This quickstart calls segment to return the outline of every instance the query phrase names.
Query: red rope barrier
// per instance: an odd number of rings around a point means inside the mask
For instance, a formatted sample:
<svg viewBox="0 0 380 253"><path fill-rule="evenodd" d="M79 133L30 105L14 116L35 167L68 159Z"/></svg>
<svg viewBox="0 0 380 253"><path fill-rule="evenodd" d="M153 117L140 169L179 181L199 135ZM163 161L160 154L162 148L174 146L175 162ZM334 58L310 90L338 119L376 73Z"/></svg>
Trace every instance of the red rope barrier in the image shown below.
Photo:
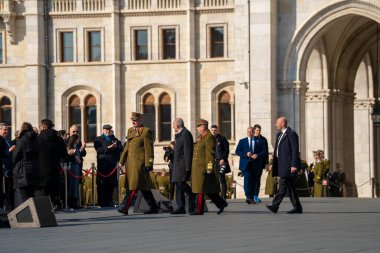
<svg viewBox="0 0 380 253"><path fill-rule="evenodd" d="M70 169L67 170L70 175L71 176L77 179L82 179L90 173L88 172L87 171L84 175L80 176L77 176L72 173Z"/></svg>
<svg viewBox="0 0 380 253"><path fill-rule="evenodd" d="M117 167L116 165L113 170L107 175L104 175L99 172L96 174L99 174L100 177L107 178L109 177L116 171Z"/></svg>

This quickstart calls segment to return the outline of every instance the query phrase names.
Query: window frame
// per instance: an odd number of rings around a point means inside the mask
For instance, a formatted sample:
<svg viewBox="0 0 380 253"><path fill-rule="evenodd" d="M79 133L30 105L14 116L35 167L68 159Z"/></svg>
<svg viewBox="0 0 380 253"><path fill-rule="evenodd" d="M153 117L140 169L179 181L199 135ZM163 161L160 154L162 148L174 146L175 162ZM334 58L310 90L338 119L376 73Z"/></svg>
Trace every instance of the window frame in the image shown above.
<svg viewBox="0 0 380 253"><path fill-rule="evenodd" d="M227 27L227 23L220 23L216 24L208 24L206 25L207 33L207 58L216 59L220 59L227 58L228 56L228 40L227 36L228 32ZM212 35L212 30L217 28L223 28L223 56L213 56L213 44L214 46Z"/></svg>
<svg viewBox="0 0 380 253"><path fill-rule="evenodd" d="M14 108L12 98L9 96L4 94L0 94L0 122L2 122L7 123L8 126L8 136L7 134L8 140L9 140L13 139L13 134L12 134L14 127L13 114L14 116ZM5 109L10 109L10 117L9 121L10 123L9 125L3 118L3 110ZM8 105L2 105L1 103L4 98L6 98L9 100L10 104Z"/></svg>
<svg viewBox="0 0 380 253"><path fill-rule="evenodd" d="M131 27L131 52L132 52L131 56L131 60L134 61L145 61L150 60L152 59L151 40L151 27L149 26L142 26L140 27ZM137 40L136 31L146 30L147 34L147 59L139 59L135 56L137 56Z"/></svg>
<svg viewBox="0 0 380 253"><path fill-rule="evenodd" d="M180 43L179 36L179 27L178 25L174 25L172 26L159 26L159 59L164 60L174 60L179 59L179 41ZM165 42L164 31L167 30L174 30L175 32L175 57L173 58L166 58L165 55Z"/></svg>
<svg viewBox="0 0 380 253"><path fill-rule="evenodd" d="M77 36L76 29L72 28L67 28L63 29L56 29L56 54L56 62L61 63L70 63L77 62ZM68 32L72 33L73 37L73 60L71 61L63 61L63 48L62 33L70 33Z"/></svg>
<svg viewBox="0 0 380 253"><path fill-rule="evenodd" d="M5 36L4 37L5 33L5 30L1 30L0 28L0 65L5 64Z"/></svg>
<svg viewBox="0 0 380 253"><path fill-rule="evenodd" d="M104 29L102 28L86 28L84 29L85 39L85 43L84 41L85 49L85 58L84 56L85 62L93 63L102 62L106 61L105 60L105 48ZM99 32L100 36L100 47L99 45L100 51L100 59L98 60L94 60L90 58L91 56L91 47L90 42L91 44L90 34L93 32Z"/></svg>

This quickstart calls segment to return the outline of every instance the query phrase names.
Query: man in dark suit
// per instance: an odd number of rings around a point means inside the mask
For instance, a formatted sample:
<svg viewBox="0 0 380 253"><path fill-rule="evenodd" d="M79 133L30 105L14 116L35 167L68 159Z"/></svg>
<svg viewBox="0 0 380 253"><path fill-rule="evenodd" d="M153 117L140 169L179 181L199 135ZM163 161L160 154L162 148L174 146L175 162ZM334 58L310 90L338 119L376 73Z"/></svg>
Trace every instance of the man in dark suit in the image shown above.
<svg viewBox="0 0 380 253"><path fill-rule="evenodd" d="M261 134L261 127L259 124L255 124L253 128L254 128L254 132L253 136L255 143L255 148L253 158L259 160L257 161L259 165L258 171L255 183L254 197L254 201L257 202L262 202L262 201L259 197L260 188L261 184L261 178L263 170L268 162L268 144L267 139L263 136Z"/></svg>
<svg viewBox="0 0 380 253"><path fill-rule="evenodd" d="M279 176L279 186L271 205L266 205L268 209L274 213L277 213L280 205L288 189L290 199L293 206L293 209L287 212L288 214L302 213L302 207L296 190L297 172L300 165L299 150L299 142L297 133L287 126L287 121L285 117L279 117L276 122L276 126L279 132L276 136L276 141L272 166L272 176Z"/></svg>
<svg viewBox="0 0 380 253"><path fill-rule="evenodd" d="M268 156L267 146L264 141L264 139L260 139L260 135L254 136L254 127L248 127L247 132L247 137L240 140L236 149L236 154L240 157L239 168L242 172L244 176L244 189L246 197L246 204L255 204L254 195L257 187L257 183L259 174L259 170L261 170L265 164L263 165Z"/></svg>
<svg viewBox="0 0 380 253"><path fill-rule="evenodd" d="M190 186L186 183L190 178L191 170L192 166L193 150L193 138L191 132L185 128L183 119L177 117L173 122L173 128L176 132L175 137L174 155L173 162L173 167L171 181L176 184L176 200L178 208L171 213L174 214L186 214L185 205L185 192L189 197L189 213L193 212L195 208L195 196L192 192Z"/></svg>
<svg viewBox="0 0 380 253"><path fill-rule="evenodd" d="M219 130L217 125L212 125L210 130L214 137L215 137L216 143L215 160L215 164L218 174L221 187L221 195L225 200L226 198L227 186L225 174L231 172L230 166L228 161L229 151L229 143L225 137L219 134Z"/></svg>
<svg viewBox="0 0 380 253"><path fill-rule="evenodd" d="M117 170L113 173L118 162L122 151L122 145L120 141L116 139L112 132L112 126L108 124L103 126L103 134L95 139L94 143L94 147L97 153L97 158L98 172L100 173L97 177L97 182L98 202L101 207L113 207L113 191L117 183Z"/></svg>

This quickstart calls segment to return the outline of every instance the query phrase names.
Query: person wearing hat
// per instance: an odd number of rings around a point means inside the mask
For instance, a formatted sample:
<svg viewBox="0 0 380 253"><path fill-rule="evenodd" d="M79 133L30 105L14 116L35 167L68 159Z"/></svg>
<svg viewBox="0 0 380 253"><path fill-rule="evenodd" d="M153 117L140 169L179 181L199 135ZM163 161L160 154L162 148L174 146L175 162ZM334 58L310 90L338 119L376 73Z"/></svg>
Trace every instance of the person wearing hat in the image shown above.
<svg viewBox="0 0 380 253"><path fill-rule="evenodd" d="M122 144L113 134L111 125L105 124L103 127L103 134L95 138L94 143L94 147L97 153L97 162L98 174L96 180L97 185L98 201L98 205L102 207L114 207L113 198L113 193L114 189L117 184L117 171L115 168L119 160L122 149Z"/></svg>
<svg viewBox="0 0 380 253"><path fill-rule="evenodd" d="M330 162L329 160L325 158L325 155L323 150L318 150L319 154L320 154L320 158L321 160L324 164L323 179L328 179L328 175L330 172Z"/></svg>
<svg viewBox="0 0 380 253"><path fill-rule="evenodd" d="M228 205L228 203L219 195L220 191L220 186L218 174L215 164L215 160L216 140L208 128L208 120L200 119L196 122L199 135L194 146L193 155L191 174L192 184L192 192L197 195L197 206L195 210L189 214L194 215L203 215L204 211L204 197L205 193L209 197L219 210L216 214L221 214Z"/></svg>
<svg viewBox="0 0 380 253"><path fill-rule="evenodd" d="M320 150L316 151L315 152L315 157L314 155L315 160L314 167L313 166L314 176L314 182L313 193L313 197L323 197L323 187L322 183L323 179L323 174L325 170L325 165L323 161L321 159L321 154Z"/></svg>
<svg viewBox="0 0 380 253"><path fill-rule="evenodd" d="M158 208L157 203L151 191L151 182L149 172L153 170L153 160L154 156L153 141L153 136L152 131L148 128L143 126L142 117L141 113L132 112L131 118L132 122L132 127L128 129L127 136L127 141L124 149L119 161L120 166L126 165L126 188L128 191L125 197L125 202L122 208L117 210L125 215L128 215L128 210L137 191L140 190L143 196L150 208L144 214L158 213Z"/></svg>

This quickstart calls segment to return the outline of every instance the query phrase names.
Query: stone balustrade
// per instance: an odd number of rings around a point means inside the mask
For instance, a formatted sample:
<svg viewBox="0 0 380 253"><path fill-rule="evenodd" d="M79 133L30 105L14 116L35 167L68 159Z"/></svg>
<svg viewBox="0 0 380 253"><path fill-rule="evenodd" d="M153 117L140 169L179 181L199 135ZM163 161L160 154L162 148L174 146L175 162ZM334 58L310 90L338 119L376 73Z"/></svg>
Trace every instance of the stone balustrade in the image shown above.
<svg viewBox="0 0 380 253"><path fill-rule="evenodd" d="M51 12L69 13L78 12L98 12L105 11L107 6L106 3L108 2L105 0L51 0L51 4L50 8Z"/></svg>

